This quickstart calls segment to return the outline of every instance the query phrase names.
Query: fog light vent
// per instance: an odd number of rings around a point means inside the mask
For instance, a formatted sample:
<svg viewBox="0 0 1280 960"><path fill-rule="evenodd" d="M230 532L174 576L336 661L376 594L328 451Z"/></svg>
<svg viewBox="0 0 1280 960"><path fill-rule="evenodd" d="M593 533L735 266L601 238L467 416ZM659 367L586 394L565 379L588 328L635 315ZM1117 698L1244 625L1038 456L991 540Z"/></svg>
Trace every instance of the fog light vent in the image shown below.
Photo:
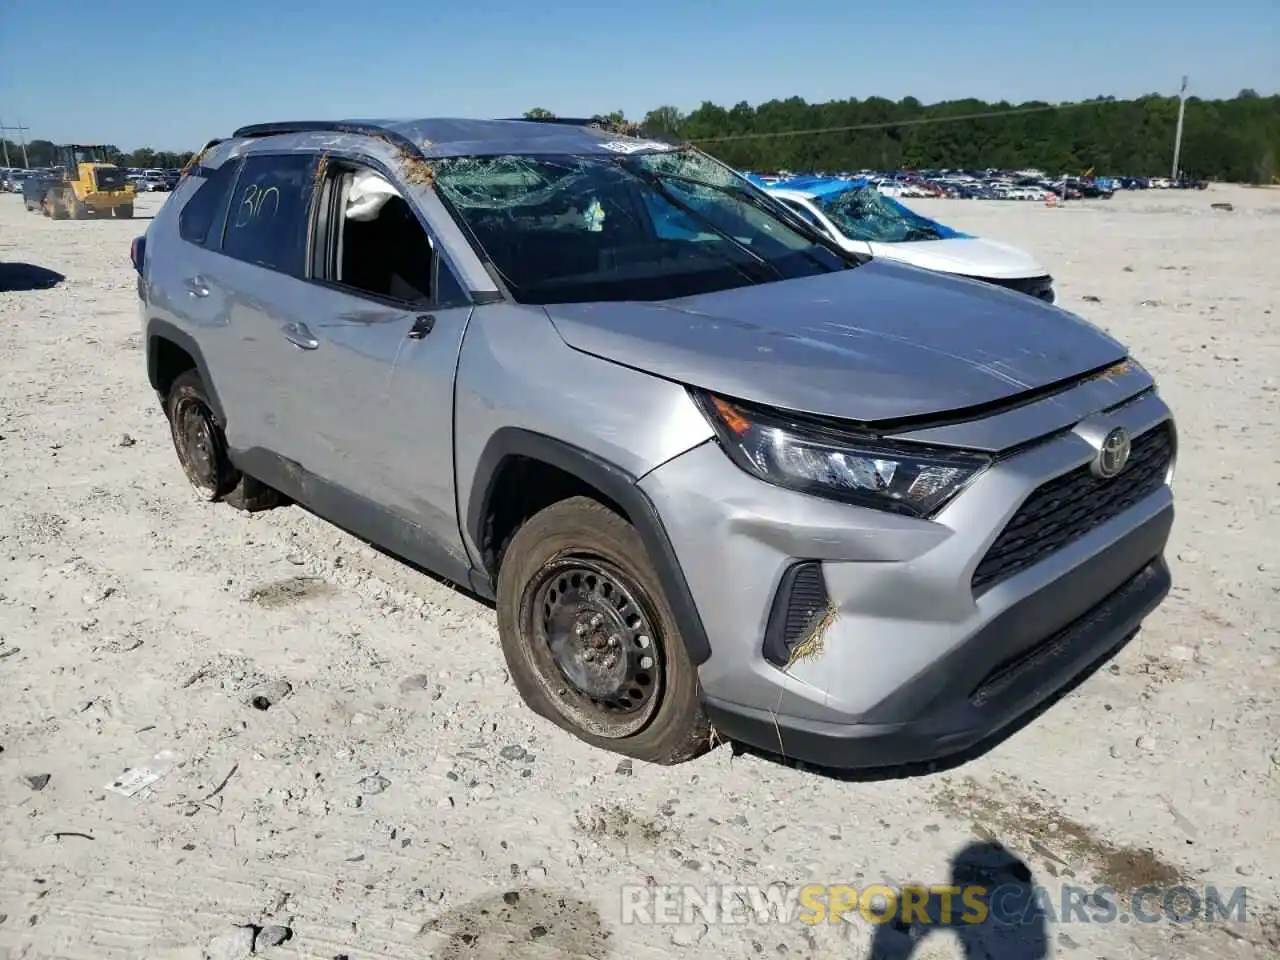
<svg viewBox="0 0 1280 960"><path fill-rule="evenodd" d="M784 573L774 598L764 640L763 653L768 662L784 667L790 660L792 651L819 623L827 613L830 603L822 574L821 563L816 561L805 561L792 566Z"/></svg>

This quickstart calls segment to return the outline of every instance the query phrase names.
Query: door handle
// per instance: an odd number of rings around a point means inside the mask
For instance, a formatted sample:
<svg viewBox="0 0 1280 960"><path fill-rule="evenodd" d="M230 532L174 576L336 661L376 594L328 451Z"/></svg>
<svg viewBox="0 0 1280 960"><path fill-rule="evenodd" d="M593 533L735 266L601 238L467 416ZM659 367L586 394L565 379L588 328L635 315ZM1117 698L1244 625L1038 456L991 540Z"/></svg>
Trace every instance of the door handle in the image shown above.
<svg viewBox="0 0 1280 960"><path fill-rule="evenodd" d="M206 297L211 292L201 276L196 276L185 279L184 285L189 295L195 297Z"/></svg>
<svg viewBox="0 0 1280 960"><path fill-rule="evenodd" d="M311 350L318 348L319 342L304 323L286 323L282 328L285 338L296 346L302 349Z"/></svg>
<svg viewBox="0 0 1280 960"><path fill-rule="evenodd" d="M434 316L427 314L417 316L407 335L408 338L419 340L424 338L433 330L435 322Z"/></svg>

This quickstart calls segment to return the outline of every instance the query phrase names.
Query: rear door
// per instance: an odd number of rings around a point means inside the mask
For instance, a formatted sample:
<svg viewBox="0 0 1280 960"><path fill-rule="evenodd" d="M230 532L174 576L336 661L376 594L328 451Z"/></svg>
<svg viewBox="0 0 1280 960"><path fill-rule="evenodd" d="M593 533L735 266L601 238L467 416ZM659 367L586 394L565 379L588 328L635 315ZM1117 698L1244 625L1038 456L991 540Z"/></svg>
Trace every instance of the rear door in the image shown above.
<svg viewBox="0 0 1280 960"><path fill-rule="evenodd" d="M230 263L218 253L226 210L239 168L239 160L231 157L216 167L200 166L186 177L172 200L179 212L176 217L158 216L147 230L148 287L147 318L164 321L193 336L202 350L206 375L212 379L206 386L221 405L225 432L232 447L240 444L250 423L241 412L248 387L230 338L226 269Z"/></svg>
<svg viewBox="0 0 1280 960"><path fill-rule="evenodd" d="M244 158L231 196L220 241L217 273L210 278L224 289L228 333L222 367L235 367L238 388L227 417L239 421L238 436L228 438L236 452L256 456L266 452L309 470L316 469L311 393L323 387L314 380L314 364L310 360L309 306L306 267L313 192L318 155L304 152L249 154Z"/></svg>

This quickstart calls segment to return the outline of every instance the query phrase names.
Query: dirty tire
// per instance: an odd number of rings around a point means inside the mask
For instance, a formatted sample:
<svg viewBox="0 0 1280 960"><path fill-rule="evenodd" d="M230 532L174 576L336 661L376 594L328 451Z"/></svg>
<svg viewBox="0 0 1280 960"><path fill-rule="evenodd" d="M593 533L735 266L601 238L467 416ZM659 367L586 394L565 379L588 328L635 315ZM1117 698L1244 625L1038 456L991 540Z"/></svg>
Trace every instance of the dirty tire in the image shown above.
<svg viewBox="0 0 1280 960"><path fill-rule="evenodd" d="M121 204L115 208L114 215L116 218L129 219L134 216L134 208L133 204Z"/></svg>
<svg viewBox="0 0 1280 960"><path fill-rule="evenodd" d="M53 194L47 194L43 203L43 209L45 216L58 220L67 218L67 212L60 198Z"/></svg>
<svg viewBox="0 0 1280 960"><path fill-rule="evenodd" d="M504 655L515 686L530 708L591 745L649 762L673 765L696 757L709 749L710 724L701 706L697 674L639 534L623 517L588 497L572 497L545 508L522 525L506 548L498 578L496 605ZM619 587L633 598L653 636L645 646L658 661L649 682L658 689L648 695L638 727L635 719L619 724L584 722L583 715L601 716L581 707L585 701L552 658L542 626L544 588L561 564L594 564L613 575ZM624 638L622 646L633 653L632 645Z"/></svg>
<svg viewBox="0 0 1280 960"><path fill-rule="evenodd" d="M272 508L281 502L275 490L237 470L228 458L225 434L213 411L197 370L187 370L174 380L165 399L164 408L171 430L171 436L179 461L192 487L201 499L210 502L221 500L238 509L252 512Z"/></svg>
<svg viewBox="0 0 1280 960"><path fill-rule="evenodd" d="M286 504L286 499L273 488L268 486L255 478L242 473L236 487L224 498L224 502L233 508L247 512L257 512L274 508Z"/></svg>

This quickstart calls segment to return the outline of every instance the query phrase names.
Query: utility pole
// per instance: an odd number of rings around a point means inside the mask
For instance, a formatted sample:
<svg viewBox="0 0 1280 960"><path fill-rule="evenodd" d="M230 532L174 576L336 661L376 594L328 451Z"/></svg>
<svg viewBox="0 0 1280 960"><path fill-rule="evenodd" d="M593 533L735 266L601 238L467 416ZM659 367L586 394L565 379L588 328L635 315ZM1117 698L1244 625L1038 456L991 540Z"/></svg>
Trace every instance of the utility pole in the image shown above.
<svg viewBox="0 0 1280 960"><path fill-rule="evenodd" d="M1185 104L1185 94L1188 78L1184 74L1182 78L1179 94L1179 107L1175 138L1172 172L1172 180L1176 183L1179 178L1180 149L1183 131Z"/></svg>
<svg viewBox="0 0 1280 960"><path fill-rule="evenodd" d="M24 168L29 168L25 139L25 132L30 129L20 123L16 126L6 126L0 120L0 145L3 149L4 166L9 167L9 158L7 150L7 133L13 131L18 133L23 156L23 162Z"/></svg>

